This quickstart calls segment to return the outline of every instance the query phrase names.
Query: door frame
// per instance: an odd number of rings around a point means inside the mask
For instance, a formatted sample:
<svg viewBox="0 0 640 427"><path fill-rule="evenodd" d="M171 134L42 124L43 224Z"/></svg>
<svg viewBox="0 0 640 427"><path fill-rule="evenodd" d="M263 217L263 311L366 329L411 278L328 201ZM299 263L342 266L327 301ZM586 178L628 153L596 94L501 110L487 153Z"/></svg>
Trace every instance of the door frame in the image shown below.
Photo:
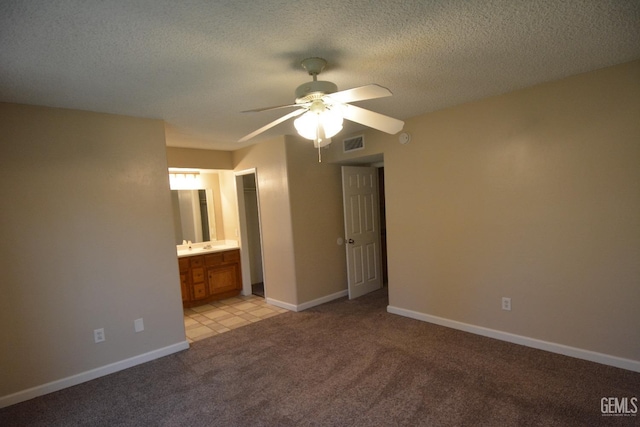
<svg viewBox="0 0 640 427"><path fill-rule="evenodd" d="M242 295L247 296L252 295L251 270L250 255L249 257L248 229L246 217L246 209L244 197L244 189L243 176L246 175L254 174L256 183L256 193L258 216L258 220L260 247L262 266L262 272L265 296L265 301L267 297L267 280L264 268L264 251L262 227L260 203L258 179L258 173L257 168L251 168L234 172L236 187L238 211L240 248L242 279L243 286Z"/></svg>
<svg viewBox="0 0 640 427"><path fill-rule="evenodd" d="M376 197L378 202L376 207L378 220L378 244L379 248L378 261L380 265L380 288L383 288L389 284L385 280L385 273L387 270L387 257L383 255L382 250L383 238L386 247L386 235L382 236L382 225L383 218L380 211L382 205L381 196L381 192L387 193L385 187L380 188L380 178L379 169L384 167L384 157L379 158L374 161L358 161L358 158L350 159L349 161L337 162L341 167L348 166L352 166L359 167L363 166L377 169L376 177L377 193ZM349 244L347 241L346 207L344 204L344 187L342 191L343 210L345 217L344 221L345 243L345 256L348 270L349 258L348 252L349 248ZM349 298L352 298L350 287L348 284ZM386 217L385 220L385 230L386 228ZM351 280L348 276L347 281ZM346 274L349 275L349 270Z"/></svg>

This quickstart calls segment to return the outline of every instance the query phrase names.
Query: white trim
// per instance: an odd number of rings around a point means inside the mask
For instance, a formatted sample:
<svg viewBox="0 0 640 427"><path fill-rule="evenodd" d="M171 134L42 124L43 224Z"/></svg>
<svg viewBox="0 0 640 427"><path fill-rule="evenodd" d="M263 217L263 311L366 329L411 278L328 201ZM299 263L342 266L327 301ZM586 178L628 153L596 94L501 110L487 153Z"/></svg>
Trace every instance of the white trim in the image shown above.
<svg viewBox="0 0 640 427"><path fill-rule="evenodd" d="M256 172L246 171L234 173L234 179L236 187L236 193L238 212L238 229L240 248L242 284L242 295L247 296L252 294L250 267L251 269L248 246L248 236L246 218L246 213L244 195L244 188L242 176Z"/></svg>
<svg viewBox="0 0 640 427"><path fill-rule="evenodd" d="M296 305L269 298L268 297L265 299L268 304L272 305L291 311L298 311Z"/></svg>
<svg viewBox="0 0 640 427"><path fill-rule="evenodd" d="M298 305L296 311L302 311L337 299L344 297L348 295L348 290L346 289L333 294L332 294L310 301L303 303Z"/></svg>
<svg viewBox="0 0 640 427"><path fill-rule="evenodd" d="M8 395L0 397L0 408L2 408L57 391L126 369L135 366L181 351L188 349L190 345L186 340L178 343L146 353L116 362L100 367L41 385L24 390Z"/></svg>
<svg viewBox="0 0 640 427"><path fill-rule="evenodd" d="M401 308L389 305L386 312L463 331L521 345L598 363L637 372L640 372L640 361L633 360L564 345L492 329L456 321Z"/></svg>
<svg viewBox="0 0 640 427"><path fill-rule="evenodd" d="M292 304L269 298L265 298L267 303L278 307L286 309L290 311L298 312L323 304L331 301L337 299L344 297L348 295L348 290L344 290L320 298L297 305Z"/></svg>
<svg viewBox="0 0 640 427"><path fill-rule="evenodd" d="M239 176L251 174L253 174L256 172L256 168L250 168L246 169L237 171L234 171L234 175Z"/></svg>

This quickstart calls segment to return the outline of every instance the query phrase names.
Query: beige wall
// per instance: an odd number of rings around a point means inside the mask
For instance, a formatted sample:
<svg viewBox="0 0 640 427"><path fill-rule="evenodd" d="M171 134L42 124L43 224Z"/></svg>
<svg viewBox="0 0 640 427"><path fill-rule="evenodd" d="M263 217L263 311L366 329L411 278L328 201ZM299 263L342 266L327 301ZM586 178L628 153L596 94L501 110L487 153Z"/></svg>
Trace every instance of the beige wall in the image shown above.
<svg viewBox="0 0 640 427"><path fill-rule="evenodd" d="M640 285L640 60L627 64L577 76L407 120L405 128L414 138L408 145L399 145L397 137L375 132L366 132L367 149L361 154L384 153L385 164L390 306L560 344L639 361ZM334 144L326 158L343 160L339 144ZM512 312L502 311L500 305L502 296L512 297Z"/></svg>
<svg viewBox="0 0 640 427"><path fill-rule="evenodd" d="M240 171L255 168L259 198L262 233L264 278L267 297L288 304L297 305L297 297L294 250L291 217L291 210L287 169L287 163L285 137L279 137L232 152L236 172Z"/></svg>
<svg viewBox="0 0 640 427"><path fill-rule="evenodd" d="M337 245L337 237L344 237L344 229L341 172L340 166L324 162L318 163L318 152L311 141L291 136L286 139L289 187L291 202L293 235L295 251L296 274L299 304L306 303L347 289L346 257L344 245Z"/></svg>
<svg viewBox="0 0 640 427"><path fill-rule="evenodd" d="M337 238L343 236L341 182L340 167L324 163L318 163L317 153L310 141L287 135L234 152L234 162L238 171L256 167L263 242L264 275L267 297L293 305L299 305L346 290L346 269L344 247L336 244Z"/></svg>
<svg viewBox="0 0 640 427"><path fill-rule="evenodd" d="M167 146L166 151L167 161L170 167L183 168L212 169L233 170L232 152L226 151L185 148Z"/></svg>
<svg viewBox="0 0 640 427"><path fill-rule="evenodd" d="M2 273L0 311L0 398L31 388L185 342L178 273L173 237L163 123L159 121L68 110L7 104L0 104L0 198L2 202L0 229L1 267ZM97 328L105 328L106 342L94 344L93 330ZM145 331L134 333L134 319L144 318Z"/></svg>

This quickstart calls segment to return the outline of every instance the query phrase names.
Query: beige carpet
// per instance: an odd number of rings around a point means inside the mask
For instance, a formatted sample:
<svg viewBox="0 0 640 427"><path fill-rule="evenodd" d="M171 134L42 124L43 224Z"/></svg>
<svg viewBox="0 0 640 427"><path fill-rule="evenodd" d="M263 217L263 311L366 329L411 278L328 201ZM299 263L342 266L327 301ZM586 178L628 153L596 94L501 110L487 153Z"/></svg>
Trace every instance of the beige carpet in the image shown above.
<svg viewBox="0 0 640 427"><path fill-rule="evenodd" d="M0 426L297 426L555 426L640 425L640 417L602 417L600 402L602 397L640 397L640 374L515 345L393 315L386 312L386 289L352 301L343 299L299 313L287 313L194 343L189 350L74 387L0 410Z"/></svg>

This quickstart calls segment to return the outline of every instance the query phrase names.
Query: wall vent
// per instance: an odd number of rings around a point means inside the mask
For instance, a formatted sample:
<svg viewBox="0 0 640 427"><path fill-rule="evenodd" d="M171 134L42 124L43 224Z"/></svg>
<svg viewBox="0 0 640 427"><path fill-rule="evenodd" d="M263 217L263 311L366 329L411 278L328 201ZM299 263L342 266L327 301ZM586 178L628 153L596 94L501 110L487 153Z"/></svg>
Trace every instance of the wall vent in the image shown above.
<svg viewBox="0 0 640 427"><path fill-rule="evenodd" d="M358 136L346 139L343 140L343 149L344 153L352 151L360 150L364 149L364 137L365 136L362 135Z"/></svg>

